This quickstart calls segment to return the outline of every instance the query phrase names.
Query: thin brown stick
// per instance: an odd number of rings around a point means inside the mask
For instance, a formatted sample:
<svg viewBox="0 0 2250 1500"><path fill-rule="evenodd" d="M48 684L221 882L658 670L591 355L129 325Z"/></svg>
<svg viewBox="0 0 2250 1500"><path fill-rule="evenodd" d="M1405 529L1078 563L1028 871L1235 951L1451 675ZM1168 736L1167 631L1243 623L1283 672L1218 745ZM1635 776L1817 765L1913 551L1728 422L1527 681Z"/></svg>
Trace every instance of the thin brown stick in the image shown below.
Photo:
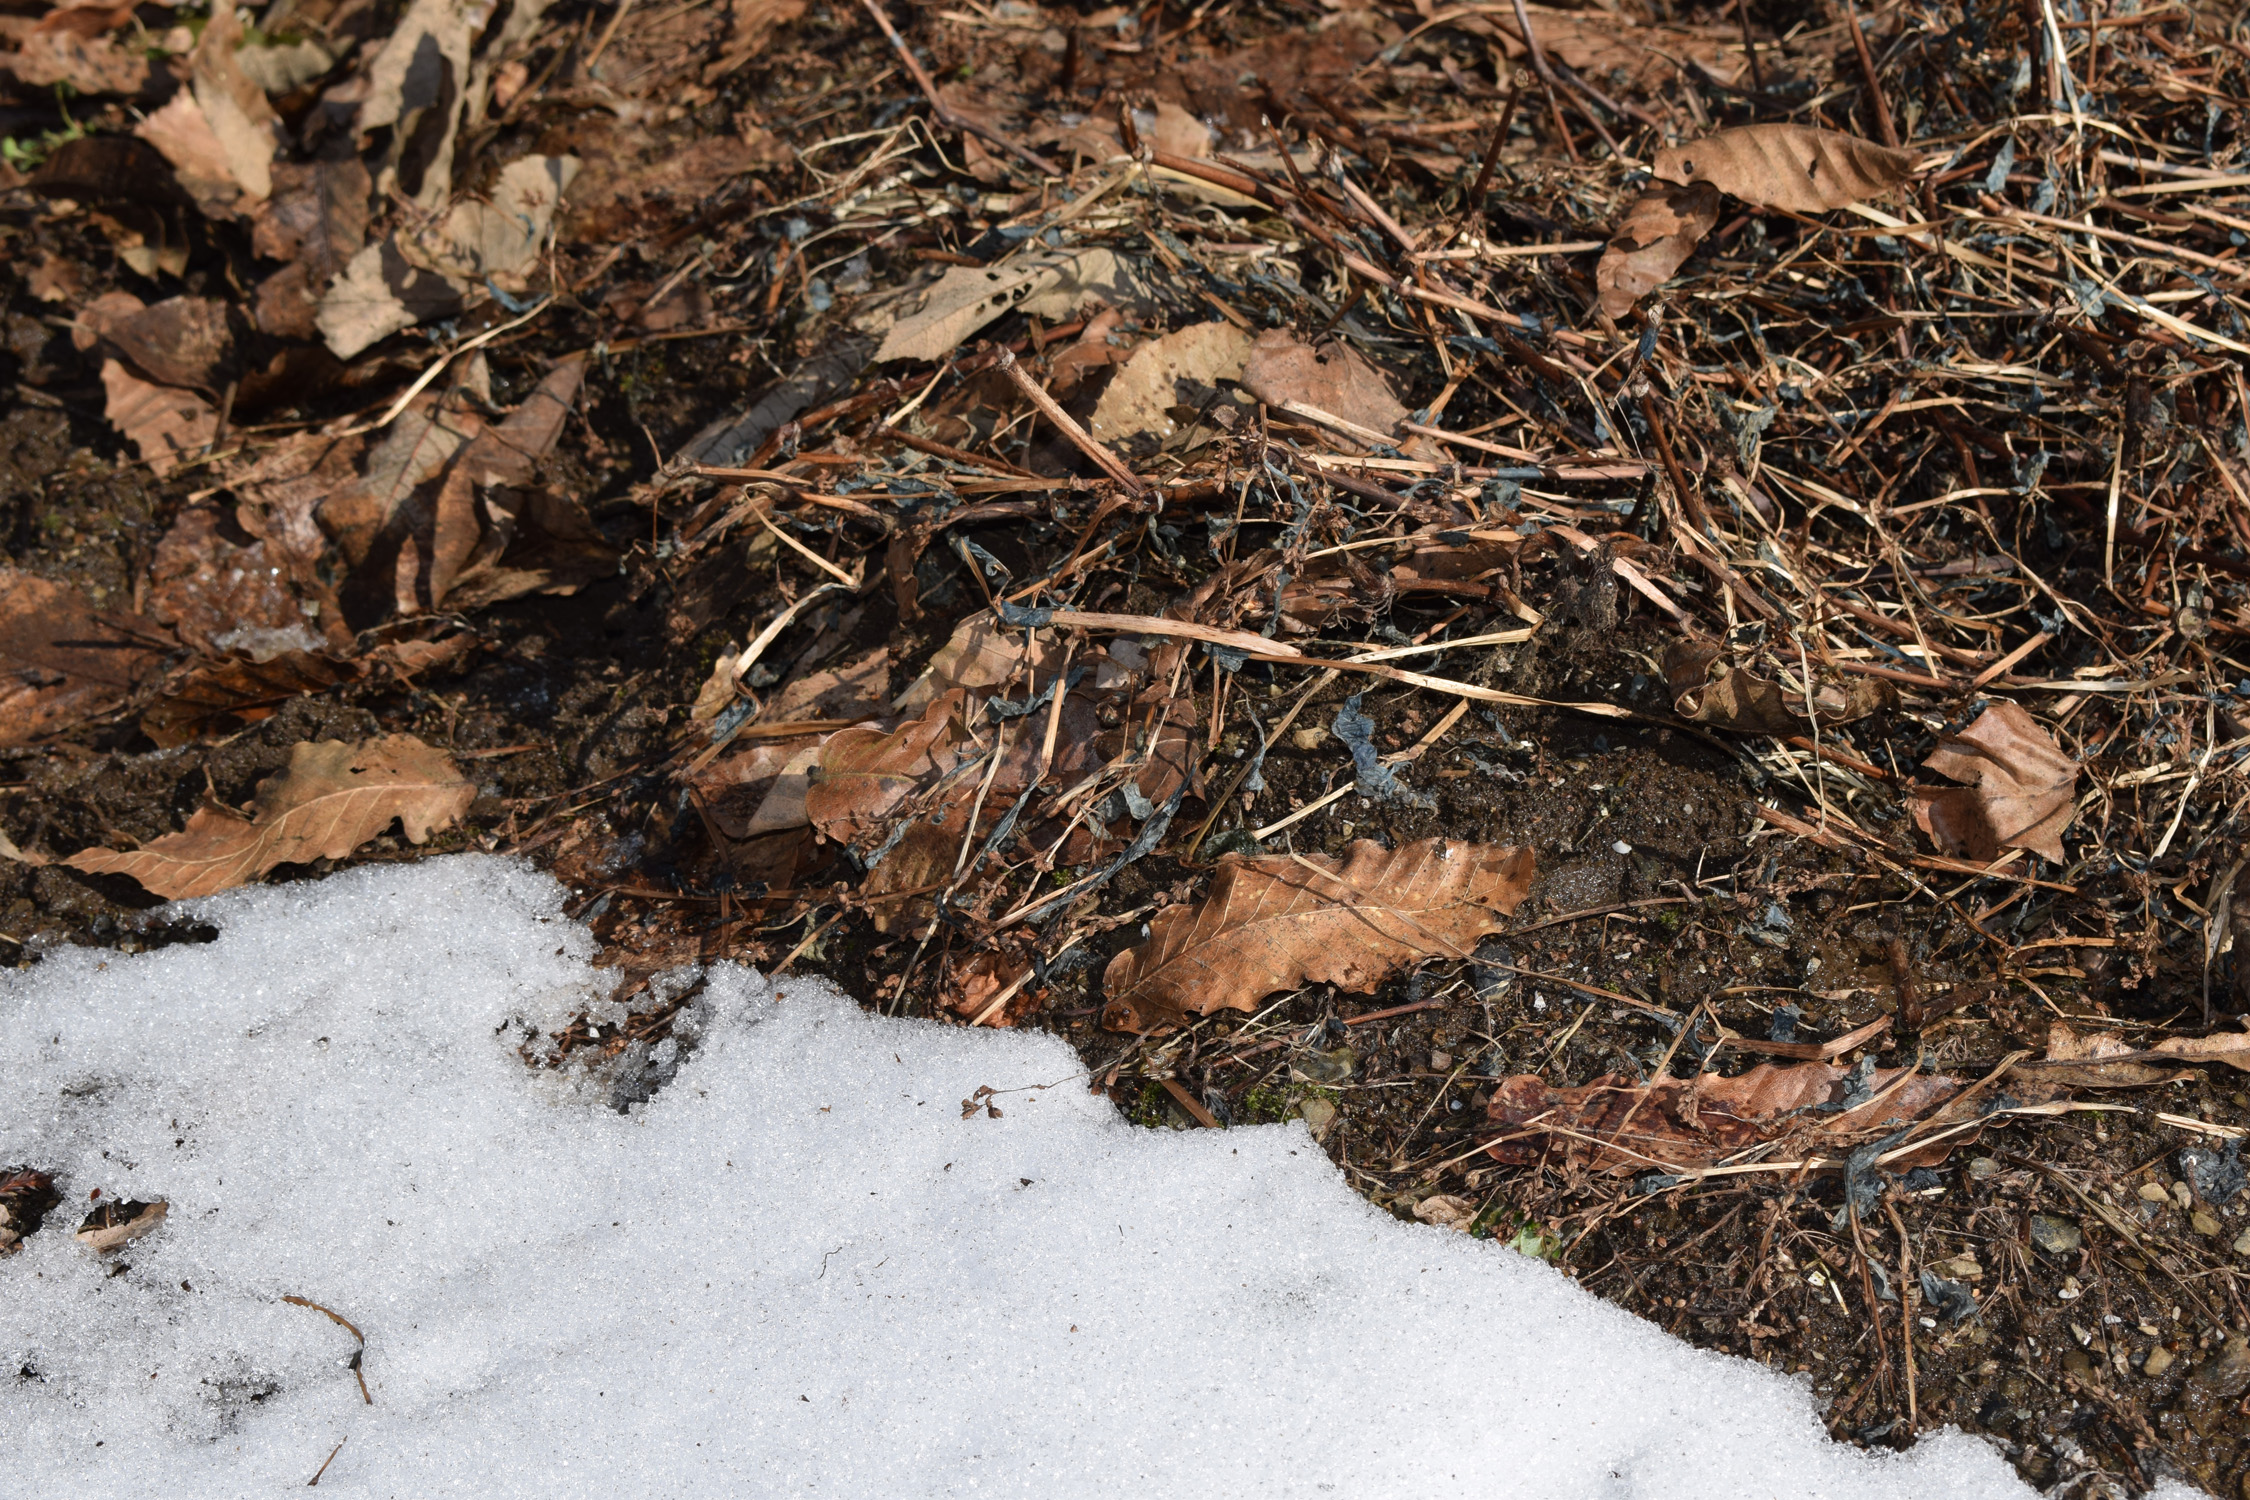
<svg viewBox="0 0 2250 1500"><path fill-rule="evenodd" d="M1136 497L1148 495L1151 486L1095 439L1042 388L1021 369L1012 352L1003 350L997 365L1049 422L1110 477Z"/></svg>
<svg viewBox="0 0 2250 1500"><path fill-rule="evenodd" d="M864 6L875 20L927 98L939 120L950 128L972 134L1022 160L1044 174L1054 176L1064 175L1056 164L1003 135L956 111L943 100L932 78L896 30L879 0L861 0Z"/></svg>
<svg viewBox="0 0 2250 1500"><path fill-rule="evenodd" d="M1553 118L1556 129L1573 165L1580 163L1580 157L1562 113L1557 82L1535 34L1523 0L1512 0L1516 21L1535 73L1541 81Z"/></svg>

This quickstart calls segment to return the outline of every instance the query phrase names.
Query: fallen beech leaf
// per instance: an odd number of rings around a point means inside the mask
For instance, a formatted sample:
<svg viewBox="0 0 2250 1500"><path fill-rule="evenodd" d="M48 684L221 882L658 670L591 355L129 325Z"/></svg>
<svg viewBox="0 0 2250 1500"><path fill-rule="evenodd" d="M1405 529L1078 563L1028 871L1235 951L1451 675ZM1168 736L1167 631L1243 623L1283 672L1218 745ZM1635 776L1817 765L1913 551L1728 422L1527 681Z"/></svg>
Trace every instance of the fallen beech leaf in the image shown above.
<svg viewBox="0 0 2250 1500"><path fill-rule="evenodd" d="M1846 134L1798 124L1771 123L1730 128L1656 153L1655 176L1674 183L1708 182L1729 195L1755 206L1803 212L1832 210L1882 194L1913 176L1917 160L1913 152L1892 149Z"/></svg>
<svg viewBox="0 0 2250 1500"><path fill-rule="evenodd" d="M846 721L869 719L883 714L889 694L889 655L887 647L879 646L862 655L801 675L778 688L765 702L754 722L778 723L824 719Z"/></svg>
<svg viewBox="0 0 2250 1500"><path fill-rule="evenodd" d="M1660 185L1640 195L1630 207L1595 270L1601 311L1612 320L1627 315L1639 299L1668 279L1691 255L1718 219L1720 193L1711 183L1698 181L1682 185Z"/></svg>
<svg viewBox="0 0 2250 1500"><path fill-rule="evenodd" d="M1816 709L1820 725L1836 725L1860 719L1897 702L1894 688L1878 679L1848 678L1840 682L1815 679L1810 706L1803 692L1719 661L1717 647L1701 642L1680 640L1668 647L1662 662L1677 711L1684 718L1736 732L1787 736L1805 733Z"/></svg>
<svg viewBox="0 0 2250 1500"><path fill-rule="evenodd" d="M1917 824L1946 853L1988 863L2010 848L2022 848L2061 864L2065 858L2060 836L2075 817L2074 789L2081 768L2025 710L2010 701L1993 704L1958 735L1944 739L1922 765L1967 786L1911 789L1911 803Z"/></svg>
<svg viewBox="0 0 2250 1500"><path fill-rule="evenodd" d="M40 1227L45 1215L59 1204L61 1195L54 1189L52 1173L28 1168L0 1170L0 1256L20 1251L22 1239Z"/></svg>
<svg viewBox="0 0 2250 1500"><path fill-rule="evenodd" d="M1439 1228L1466 1231L1473 1225L1478 1213L1478 1205L1474 1199L1456 1195L1434 1194L1415 1203L1413 1210L1415 1217L1423 1223Z"/></svg>
<svg viewBox="0 0 2250 1500"><path fill-rule="evenodd" d="M1169 437L1176 426L1168 411L1176 405L1200 405L1210 398L1218 380L1240 380L1254 344L1249 334L1224 321L1191 325L1136 347L1099 398L1088 428L1096 439L1110 444L1147 432Z"/></svg>
<svg viewBox="0 0 2250 1500"><path fill-rule="evenodd" d="M2219 1033L2204 1038L2172 1037L2147 1050L2136 1049L2112 1032L2081 1034L2059 1021L2050 1026L2045 1061L2018 1064L2016 1071L2052 1087L2131 1088L2154 1086L2193 1076L2184 1069L2220 1063L2250 1073L2250 1032Z"/></svg>
<svg viewBox="0 0 2250 1500"><path fill-rule="evenodd" d="M400 191L426 210L436 210L450 197L456 137L467 98L472 47L494 9L481 0L413 0L365 70L366 92L358 107L355 124L362 137L386 126L413 136L416 150L391 153L393 164L384 166L376 187L383 196Z"/></svg>
<svg viewBox="0 0 2250 1500"><path fill-rule="evenodd" d="M109 94L147 97L167 78L164 70L152 63L144 50L106 35L81 35L77 28L48 28L44 20L0 61L17 84L42 92L64 84L87 96ZM70 11L51 12L47 20L74 14Z"/></svg>
<svg viewBox="0 0 2250 1500"><path fill-rule="evenodd" d="M806 815L815 829L828 837L856 845L878 839L888 830L889 814L916 789L954 764L966 694L956 688L934 699L919 718L888 728L876 724L840 730L826 742L806 794Z"/></svg>
<svg viewBox="0 0 2250 1500"><path fill-rule="evenodd" d="M1105 249L1090 248L1022 257L1000 266L950 266L923 294L920 308L891 324L873 358L877 363L898 360L928 361L941 358L987 324L1012 309L1057 318L1067 316L1091 298L1115 309L1144 301L1117 255Z"/></svg>
<svg viewBox="0 0 2250 1500"><path fill-rule="evenodd" d="M130 441L151 470L160 477L167 476L184 460L203 453L217 434L217 412L213 406L192 391L156 384L134 374L118 359L104 359L99 372L106 396L105 416L120 435Z"/></svg>
<svg viewBox="0 0 2250 1500"><path fill-rule="evenodd" d="M361 675L359 665L305 650L285 650L261 660L246 652L231 652L218 660L198 662L166 686L164 696L142 714L141 729L161 748L170 748L262 720L291 699L327 689Z"/></svg>
<svg viewBox="0 0 2250 1500"><path fill-rule="evenodd" d="M386 735L355 745L339 741L301 742L293 747L289 767L259 784L252 818L209 805L197 809L183 832L160 838L135 851L85 850L62 862L84 871L128 875L158 896L173 900L206 895L250 882L281 864L344 858L397 819L410 843L420 844L464 814L476 796L476 786L462 777L449 756L410 735Z"/></svg>
<svg viewBox="0 0 2250 1500"><path fill-rule="evenodd" d="M537 465L552 452L563 431L585 371L583 356L559 360L518 408L499 423L481 428L449 465L435 497L427 586L431 608L445 607L459 588L471 588L484 579L479 604L532 591L531 587L496 593L488 586L515 539L522 513L508 504L504 492L529 485Z"/></svg>
<svg viewBox="0 0 2250 1500"><path fill-rule="evenodd" d="M1032 969L1028 959L1013 953L980 952L948 964L940 988L940 1003L949 1011L967 1021L995 1027L1013 1027L1036 1012L1043 1003L1040 985L1026 979ZM1013 985L1015 991L988 1017L984 1013Z"/></svg>
<svg viewBox="0 0 2250 1500"><path fill-rule="evenodd" d="M1038 633L1003 626L989 612L980 612L957 626L947 643L932 655L922 674L904 690L893 706L900 712L920 714L941 694L952 688L978 690L1002 687L1021 672L1044 673L1051 671L1061 652L1050 631Z"/></svg>
<svg viewBox="0 0 2250 1500"><path fill-rule="evenodd" d="M1551 1151L1563 1160L1614 1173L1643 1171L1652 1167L1687 1170L1708 1166L1744 1149L1795 1131L1831 1138L1919 1119L1961 1090L1961 1080L1943 1075L1918 1075L1891 1093L1903 1070L1874 1069L1864 1081L1868 1100L1852 1108L1811 1114L1816 1107L1844 1102L1856 1070L1817 1062L1783 1065L1761 1064L1732 1079L1707 1074L1687 1080L1667 1076L1647 1085L1614 1073L1579 1087L1555 1089L1535 1075L1517 1075L1499 1082L1487 1107L1488 1120L1507 1135L1487 1152L1506 1164L1529 1164Z"/></svg>
<svg viewBox="0 0 2250 1500"><path fill-rule="evenodd" d="M117 707L160 665L167 639L158 626L133 616L100 614L78 591L12 568L0 568L0 746L24 746Z"/></svg>
<svg viewBox="0 0 2250 1500"><path fill-rule="evenodd" d="M137 373L163 385L189 388L216 395L235 373L235 341L226 304L211 299L182 296L132 310L113 304L124 299L101 298L112 305L97 316L91 307L81 322L95 321L97 332Z"/></svg>
<svg viewBox="0 0 2250 1500"><path fill-rule="evenodd" d="M1459 957L1482 935L1499 929L1528 893L1535 860L1529 849L1429 838L1386 850L1368 839L1353 842L1341 862L1329 856L1222 856L1207 898L1193 907L1171 907L1152 920L1150 940L1115 956L1105 972L1104 1026L1137 1033L1172 1027L1223 1008L1253 1010L1262 996L1319 981L1356 993L1370 992L1394 969L1419 957Z"/></svg>
<svg viewBox="0 0 2250 1500"><path fill-rule="evenodd" d="M1243 387L1259 400L1276 407L1288 402L1304 403L1378 433L1390 434L1409 414L1382 375L1349 345L1334 341L1316 350L1284 330L1268 329L1259 335L1246 358L1240 379Z"/></svg>
<svg viewBox="0 0 2250 1500"><path fill-rule="evenodd" d="M207 504L185 507L158 545L149 567L148 614L168 626L195 650L214 656L238 649L260 658L284 651L317 649L321 644L268 544L257 539L242 547L229 537L223 516Z"/></svg>
<svg viewBox="0 0 2250 1500"><path fill-rule="evenodd" d="M95 1210L75 1234L75 1238L90 1249L103 1253L113 1252L128 1243L152 1233L168 1216L168 1203L161 1201L150 1203L128 1200L105 1204Z"/></svg>

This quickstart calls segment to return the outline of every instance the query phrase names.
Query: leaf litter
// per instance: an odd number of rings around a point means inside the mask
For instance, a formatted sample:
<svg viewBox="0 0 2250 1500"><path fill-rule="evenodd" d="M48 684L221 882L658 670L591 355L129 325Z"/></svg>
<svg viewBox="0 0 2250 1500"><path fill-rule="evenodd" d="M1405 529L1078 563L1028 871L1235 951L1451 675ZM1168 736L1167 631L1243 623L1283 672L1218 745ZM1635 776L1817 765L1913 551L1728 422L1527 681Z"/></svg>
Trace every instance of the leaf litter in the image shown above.
<svg viewBox="0 0 2250 1500"><path fill-rule="evenodd" d="M2247 1127L2237 1018L2250 1010L2244 907L2232 898L2244 743L2243 56L2206 8L2082 20L2031 6L1790 19L1759 8L1346 8L1316 27L1256 6L1187 17L1036 8L831 16L789 3L608 11L419 1L382 20L321 5L261 19L215 9L199 30L84 6L0 32L17 123L4 174L29 298L8 316L20 364L8 571L0 576L9 796L5 942L47 933L136 945L163 930L142 896L331 860L404 857L406 844L517 850L564 876L590 914L628 1020L589 1015L537 1056L663 1040L676 966L734 957L818 971L892 1012L1048 1027L1079 1044L1095 1083L1145 1124L1305 1119L1358 1187L1403 1218L1491 1235L1688 1336L1802 1370L1834 1429L1896 1444L1940 1421L1979 1427L2039 1484L2145 1489L2164 1472L2218 1489L2250 1458L2190 1373L2225 1365L2242 1205L2216 1176L2155 1179ZM2067 1266L2025 1226L2064 1222L2105 1275L2118 1312L2072 1327L2095 1264ZM413 767L386 797L315 791L371 745ZM360 809L315 839L292 796Z"/></svg>

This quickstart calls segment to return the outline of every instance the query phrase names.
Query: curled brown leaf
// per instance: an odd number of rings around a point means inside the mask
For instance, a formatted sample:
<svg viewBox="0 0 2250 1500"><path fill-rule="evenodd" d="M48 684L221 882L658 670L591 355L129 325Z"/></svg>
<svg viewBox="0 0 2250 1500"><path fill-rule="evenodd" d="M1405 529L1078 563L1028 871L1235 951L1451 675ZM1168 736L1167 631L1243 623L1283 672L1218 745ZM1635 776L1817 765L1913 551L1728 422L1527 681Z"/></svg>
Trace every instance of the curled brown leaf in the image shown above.
<svg viewBox="0 0 2250 1500"><path fill-rule="evenodd" d="M1996 702L1959 734L1945 739L1922 765L1967 785L1960 787L1914 788L1911 794L1915 821L1945 853L1989 863L2006 849L2023 848L2061 864L2065 857L2060 837L2075 816L2073 792L2081 768L2027 712L2012 702Z"/></svg>
<svg viewBox="0 0 2250 1500"><path fill-rule="evenodd" d="M409 735L386 735L357 745L339 741L301 742L293 747L289 766L259 785L252 817L209 805L197 809L186 829L131 851L86 849L62 862L83 871L127 875L166 900L206 895L253 881L282 863L344 858L397 819L410 843L420 844L465 813L477 793L446 754Z"/></svg>
<svg viewBox="0 0 2250 1500"><path fill-rule="evenodd" d="M1385 849L1370 840L1355 841L1341 860L1326 856L1223 856L1207 897L1193 907L1173 907L1152 920L1149 941L1116 955L1105 972L1104 1026L1137 1033L1170 1028L1220 1009L1252 1010L1263 996L1316 981L1354 992L1369 992L1398 967L1419 957L1461 957L1480 935L1497 930L1527 895L1535 863L1531 849L1432 838Z"/></svg>
<svg viewBox="0 0 2250 1500"><path fill-rule="evenodd" d="M1654 175L1673 183L1708 182L1728 195L1755 206L1802 212L1827 211L1882 194L1910 178L1918 160L1912 152L1884 147L1858 137L1805 125L1769 123L1731 128L1657 152Z"/></svg>
<svg viewBox="0 0 2250 1500"><path fill-rule="evenodd" d="M1717 221L1720 191L1708 182L1698 181L1685 184L1658 184L1641 194L1631 205L1595 269L1601 312L1613 319L1627 315L1640 298L1660 285L1684 264Z"/></svg>

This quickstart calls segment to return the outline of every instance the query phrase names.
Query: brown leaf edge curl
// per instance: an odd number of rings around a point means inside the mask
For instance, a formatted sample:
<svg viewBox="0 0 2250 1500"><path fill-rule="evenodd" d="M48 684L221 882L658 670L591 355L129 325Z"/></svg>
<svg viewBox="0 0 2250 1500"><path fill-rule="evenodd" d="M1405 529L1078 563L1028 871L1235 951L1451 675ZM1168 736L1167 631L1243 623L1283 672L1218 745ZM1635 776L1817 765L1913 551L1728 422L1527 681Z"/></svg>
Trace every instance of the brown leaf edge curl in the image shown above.
<svg viewBox="0 0 2250 1500"><path fill-rule="evenodd" d="M1499 930L1527 895L1535 866L1531 849L1433 838L1387 850L1369 839L1352 842L1341 861L1329 856L1222 856L1208 896L1193 908L1175 907L1152 920L1149 941L1115 955L1105 973L1104 1026L1124 1032L1167 1030L1222 1008L1251 1011L1265 995L1321 981L1353 993L1369 993L1403 963L1427 956L1461 957L1480 935Z"/></svg>
<svg viewBox="0 0 2250 1500"><path fill-rule="evenodd" d="M1888 148L1851 135L1797 124L1759 124L1728 129L1657 152L1654 175L1672 183L1709 182L1725 193L1753 206L1801 212L1827 211L1882 194L1913 176L1918 159L1913 152Z"/></svg>
<svg viewBox="0 0 2250 1500"><path fill-rule="evenodd" d="M1600 311L1615 320L1630 312L1639 299L1666 281L1686 262L1717 221L1721 192L1709 182L1698 181L1685 184L1655 184L1632 202L1595 269Z"/></svg>
<svg viewBox="0 0 2250 1500"><path fill-rule="evenodd" d="M2074 789L2081 769L2036 720L2016 703L1996 701L1958 735L1945 738L1922 764L1966 786L1912 789L1911 804L1916 823L1946 853L1989 864L2006 849L2023 848L2060 864L2067 862L2060 837L2075 817Z"/></svg>
<svg viewBox="0 0 2250 1500"><path fill-rule="evenodd" d="M84 850L62 862L83 871L129 875L159 897L179 899L210 894L251 882L280 864L346 856L398 819L409 841L417 845L464 814L475 798L476 786L461 776L450 757L410 735L386 735L356 745L338 741L302 742L293 747L288 767L259 784L252 818L210 804L196 810L184 831L157 839L137 851Z"/></svg>

